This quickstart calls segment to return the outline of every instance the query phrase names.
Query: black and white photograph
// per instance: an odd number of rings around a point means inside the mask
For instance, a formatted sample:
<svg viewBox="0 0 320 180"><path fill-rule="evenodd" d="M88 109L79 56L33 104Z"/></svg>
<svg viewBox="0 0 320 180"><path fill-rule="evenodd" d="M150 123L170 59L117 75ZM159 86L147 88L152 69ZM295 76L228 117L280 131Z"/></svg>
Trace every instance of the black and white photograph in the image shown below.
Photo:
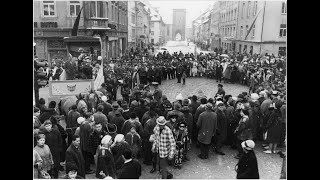
<svg viewBox="0 0 320 180"><path fill-rule="evenodd" d="M105 0L100 1L88 0L73 1L69 0L33 0L33 179L287 179L287 111L286 107L287 91L287 1L279 0L236 1L228 0L124 0L117 1Z"/></svg>

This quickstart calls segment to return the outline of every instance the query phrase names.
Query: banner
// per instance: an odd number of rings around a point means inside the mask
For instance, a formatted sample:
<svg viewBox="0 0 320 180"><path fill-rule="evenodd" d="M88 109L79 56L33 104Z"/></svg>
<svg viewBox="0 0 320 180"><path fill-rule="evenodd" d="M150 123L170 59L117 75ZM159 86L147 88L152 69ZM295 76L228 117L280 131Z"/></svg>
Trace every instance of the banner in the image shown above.
<svg viewBox="0 0 320 180"><path fill-rule="evenodd" d="M64 81L49 81L49 92L50 96L67 96L78 95L81 93L86 94L93 90L94 86L94 81L92 80L68 80Z"/></svg>

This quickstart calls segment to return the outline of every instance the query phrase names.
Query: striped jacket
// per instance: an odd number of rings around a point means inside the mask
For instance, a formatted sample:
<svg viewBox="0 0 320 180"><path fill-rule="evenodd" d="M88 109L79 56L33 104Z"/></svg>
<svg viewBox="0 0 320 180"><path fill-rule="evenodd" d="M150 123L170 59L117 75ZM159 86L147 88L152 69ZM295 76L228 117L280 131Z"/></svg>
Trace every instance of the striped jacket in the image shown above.
<svg viewBox="0 0 320 180"><path fill-rule="evenodd" d="M175 140L173 134L171 130L168 126L165 126L160 135L160 129L159 125L156 125L153 131L155 135L155 148L157 152L159 152L160 159L161 158L165 158L169 156L171 158L173 158L175 153L176 145Z"/></svg>

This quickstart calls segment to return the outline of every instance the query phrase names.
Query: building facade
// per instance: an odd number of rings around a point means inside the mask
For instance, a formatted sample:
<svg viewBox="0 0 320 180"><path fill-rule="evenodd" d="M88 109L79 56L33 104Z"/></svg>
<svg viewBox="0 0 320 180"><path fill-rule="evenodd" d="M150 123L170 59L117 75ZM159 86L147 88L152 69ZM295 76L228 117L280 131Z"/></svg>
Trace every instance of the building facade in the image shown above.
<svg viewBox="0 0 320 180"><path fill-rule="evenodd" d="M286 14L287 8L286 1L241 1L239 5L239 12L237 33L236 44L236 52L245 52L249 54L255 54L253 53L263 54L267 53L269 54L273 53L275 55L285 55L286 51L286 42L287 32L286 28L287 20Z"/></svg>
<svg viewBox="0 0 320 180"><path fill-rule="evenodd" d="M108 58L120 56L125 50L127 45L127 2L121 1L122 2L108 1L34 1L34 38L36 55L41 59L48 59L49 62L59 59L68 60L67 49L63 39L65 37L71 37L71 32L75 21L81 9L82 9L79 23L78 36L101 36L101 49L97 47L98 55ZM81 47L80 41L78 46Z"/></svg>
<svg viewBox="0 0 320 180"><path fill-rule="evenodd" d="M235 51L235 43L237 24L237 15L239 11L238 8L240 3L245 1L219 1L219 5L220 13L219 12L220 18L219 29L221 36L221 47L225 50L231 51Z"/></svg>
<svg viewBox="0 0 320 180"><path fill-rule="evenodd" d="M166 31L165 40L166 42L174 40L172 38L172 24L165 24Z"/></svg>
<svg viewBox="0 0 320 180"><path fill-rule="evenodd" d="M186 22L186 9L173 9L173 24L172 28L173 34L172 33L173 37L171 38L175 40L177 35L180 34L181 36L181 40L185 40L185 36Z"/></svg>
<svg viewBox="0 0 320 180"><path fill-rule="evenodd" d="M213 6L213 7L210 13L210 21L211 19L210 26L210 46L211 50L214 50L216 48L220 48L221 41L221 37L219 29L220 11L219 4L217 1Z"/></svg>

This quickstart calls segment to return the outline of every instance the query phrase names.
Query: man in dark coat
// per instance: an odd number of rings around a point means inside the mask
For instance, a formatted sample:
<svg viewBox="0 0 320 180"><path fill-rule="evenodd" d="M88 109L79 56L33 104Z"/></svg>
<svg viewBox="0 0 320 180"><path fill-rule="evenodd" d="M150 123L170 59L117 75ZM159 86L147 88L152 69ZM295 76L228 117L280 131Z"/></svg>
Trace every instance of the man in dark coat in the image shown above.
<svg viewBox="0 0 320 180"><path fill-rule="evenodd" d="M211 142L212 137L215 136L216 132L217 124L217 115L213 110L213 106L211 103L207 103L205 109L205 111L200 114L197 123L197 127L199 128L198 139L199 143L200 141L200 146L201 154L198 155L199 158L204 159L208 159L209 147L209 145Z"/></svg>
<svg viewBox="0 0 320 180"><path fill-rule="evenodd" d="M50 119L50 117L57 115L59 114L55 111L47 111L43 113L39 116L40 123L41 122L43 125L44 121L45 121L49 119ZM51 101L49 104L49 109L53 109L56 108L56 103L55 101Z"/></svg>
<svg viewBox="0 0 320 180"><path fill-rule="evenodd" d="M135 107L133 111L135 112L138 117L140 122L142 123L142 118L145 113L149 110L145 105L145 101L144 99L140 99L139 102L139 106L137 107Z"/></svg>
<svg viewBox="0 0 320 180"><path fill-rule="evenodd" d="M243 142L242 141L241 145L244 151L241 156L238 163L237 162L236 169L237 175L237 179L259 179L259 174L257 160L255 153L253 150L255 144L252 140L248 140Z"/></svg>
<svg viewBox="0 0 320 180"><path fill-rule="evenodd" d="M78 125L77 120L80 116L80 114L81 113L77 112L77 106L72 104L71 109L68 113L65 120L66 122L66 131L68 135L68 147L72 142L72 136L75 132L77 127L79 127L79 123Z"/></svg>
<svg viewBox="0 0 320 180"><path fill-rule="evenodd" d="M91 151L90 145L89 143L90 135L93 131L94 130L90 127L93 125L94 121L90 118L87 119L87 120L83 122L80 126L80 134L79 132L80 139L80 148L82 152L83 157L85 161L85 172L86 174L90 174L94 172L90 169L90 157L92 156Z"/></svg>
<svg viewBox="0 0 320 180"><path fill-rule="evenodd" d="M123 155L122 155L125 161L124 162L123 166L122 166L118 176L118 179L139 179L139 178L141 175L141 164L136 159L132 159L132 153L130 149L126 149L123 153Z"/></svg>
<svg viewBox="0 0 320 180"><path fill-rule="evenodd" d="M225 155L226 154L222 152L221 149L227 137L228 124L226 115L226 111L223 103L221 101L218 105L217 103L217 136L215 136L216 142L216 146L215 151L216 153L221 155Z"/></svg>
<svg viewBox="0 0 320 180"><path fill-rule="evenodd" d="M144 155L144 162L142 163L149 165L151 164L152 157L152 153L151 148L152 148L152 144L149 140L150 136L153 134L153 130L157 123L156 122L157 115L154 111L150 110L149 113L150 119L146 120L148 121L144 124L143 138L144 150L145 150ZM154 163L153 168L151 171L153 172L155 171L156 163L155 165Z"/></svg>
<svg viewBox="0 0 320 180"><path fill-rule="evenodd" d="M72 143L69 147L66 152L66 172L68 172L73 169L69 169L73 166L76 166L78 170L77 169L77 174L82 177L85 178L85 163L80 147L80 137L76 135L74 135L72 139Z"/></svg>

